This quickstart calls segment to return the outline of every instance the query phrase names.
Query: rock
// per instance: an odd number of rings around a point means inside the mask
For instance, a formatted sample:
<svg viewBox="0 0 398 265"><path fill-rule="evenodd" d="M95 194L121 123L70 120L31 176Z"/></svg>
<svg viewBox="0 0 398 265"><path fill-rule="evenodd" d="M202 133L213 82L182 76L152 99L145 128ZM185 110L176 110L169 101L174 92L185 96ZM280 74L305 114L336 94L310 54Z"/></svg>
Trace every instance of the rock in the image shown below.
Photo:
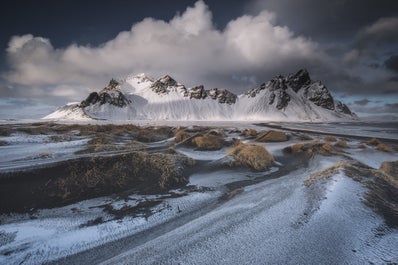
<svg viewBox="0 0 398 265"><path fill-rule="evenodd" d="M188 94L191 100L193 98L198 99L205 99L207 96L206 90L204 89L203 85L201 85L189 89L188 92Z"/></svg>
<svg viewBox="0 0 398 265"><path fill-rule="evenodd" d="M287 84L296 92L302 88L303 87L309 85L312 81L307 70L305 69L300 69L297 73L293 74L290 74L287 79Z"/></svg>
<svg viewBox="0 0 398 265"><path fill-rule="evenodd" d="M286 80L282 75L277 75L279 76L275 77L268 82L266 86L270 91L282 90L286 90L287 89L287 85Z"/></svg>
<svg viewBox="0 0 398 265"><path fill-rule="evenodd" d="M278 90L276 93L276 100L277 98L276 108L279 110L281 110L287 107L289 100L290 102L290 97L288 93L285 92L287 91L282 90Z"/></svg>
<svg viewBox="0 0 398 265"><path fill-rule="evenodd" d="M304 95L305 97L311 101L316 105L330 110L334 110L334 102L333 98L325 86L321 84L322 83L318 81L313 83L309 86L305 88Z"/></svg>
<svg viewBox="0 0 398 265"><path fill-rule="evenodd" d="M257 136L256 141L263 142L280 142L287 141L289 140L287 136L284 132L271 130L266 132L261 133Z"/></svg>
<svg viewBox="0 0 398 265"><path fill-rule="evenodd" d="M88 97L80 103L80 106L84 108L85 107L89 106L89 105L97 103L99 100L100 99L98 94L97 92L94 92L90 93Z"/></svg>
<svg viewBox="0 0 398 265"><path fill-rule="evenodd" d="M152 91L160 95L163 94L167 94L172 90L178 91L186 96L188 95L186 88L171 77L169 75L165 75L165 76L155 81L150 87Z"/></svg>
<svg viewBox="0 0 398 265"><path fill-rule="evenodd" d="M233 93L225 89L219 89L218 91L217 89L218 96L217 94L218 102L222 104L227 103L225 104L230 104L230 105L235 103L236 102L237 96Z"/></svg>
<svg viewBox="0 0 398 265"><path fill-rule="evenodd" d="M339 112L350 115L354 115L353 114L350 110L347 105L344 104L340 101L336 101L335 106L336 111Z"/></svg>
<svg viewBox="0 0 398 265"><path fill-rule="evenodd" d="M79 107L84 108L98 103L100 105L106 104L110 104L119 107L124 107L131 103L119 89L120 83L113 79L111 79L108 85L99 92L100 93L94 92L90 93L88 97L80 103Z"/></svg>
<svg viewBox="0 0 398 265"><path fill-rule="evenodd" d="M231 165L234 166L240 166L249 167L256 171L261 171L274 164L274 159L272 155L262 146L251 144L250 145L244 144L239 144L228 151L227 155L233 158L234 160Z"/></svg>

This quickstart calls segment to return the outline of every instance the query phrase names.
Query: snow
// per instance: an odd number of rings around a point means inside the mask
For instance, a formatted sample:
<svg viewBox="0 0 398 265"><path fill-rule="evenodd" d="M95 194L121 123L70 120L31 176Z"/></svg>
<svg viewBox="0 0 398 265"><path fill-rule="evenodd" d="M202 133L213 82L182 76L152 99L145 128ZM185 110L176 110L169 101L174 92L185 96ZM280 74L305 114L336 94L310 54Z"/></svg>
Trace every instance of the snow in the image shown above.
<svg viewBox="0 0 398 265"><path fill-rule="evenodd" d="M151 85L155 82L144 74L140 74L135 76L130 76L123 81L119 89L132 102L125 107L119 107L108 104L101 105L98 103L82 108L77 107L77 104L64 106L53 113L45 117L45 119L58 119L75 120L91 118L96 119L121 120L211 120L215 121L230 120L243 121L247 120L260 121L352 121L353 117L317 106L299 93L294 92L290 87L286 90L291 99L286 108L279 110L276 108L277 100L272 104L268 103L271 91L267 89L261 90L254 98L244 94L238 96L236 102L232 104L221 103L209 97L202 99L191 98L186 93L185 87L179 83L175 86L168 86L166 89L167 93L157 93L151 89ZM163 77L160 81L167 78Z"/></svg>
<svg viewBox="0 0 398 265"><path fill-rule="evenodd" d="M53 142L50 141L50 135L30 135L23 133L16 133L18 134L13 134L8 137L0 137L0 141L8 142L8 145L0 146L0 152L7 155L0 156L0 170L6 170L14 168L19 168L53 162L73 157L76 152L83 149L89 138L76 137L77 139L71 139L67 141Z"/></svg>
<svg viewBox="0 0 398 265"><path fill-rule="evenodd" d="M361 201L367 190L359 183L344 175L343 171L328 180L322 181L312 188L307 187L302 183L311 174L346 159L338 156L325 157L315 155L307 167L300 168L278 177L267 179L249 186L243 186L242 191L229 200L221 199L228 190L226 184L253 180L282 171L288 164L275 166L264 172L252 172L248 169L234 169L204 168L189 176L189 185L211 188L201 192L196 191L174 190L164 194L145 195L131 194L121 199L114 196L93 199L54 209L43 209L33 213L0 215L0 264L41 264L87 250L89 254L92 249L104 245L97 251L104 252L103 264L151 264L155 263L176 264L212 264L216 263L231 264L360 264L398 263L398 230L385 226L384 220ZM88 139L76 139L72 141L53 143L47 141L49 136L29 135L22 133L0 138L12 145L0 147L1 152L9 155L0 157L0 169L32 164L38 154L49 150L55 157L50 159L71 157L75 151L80 149ZM380 135L395 137L394 127L358 123L354 124L319 124L315 125L283 123L284 127L318 130L329 132L352 134ZM347 139L350 148L344 150L347 155L376 169L384 160L397 160L396 152L384 153L369 146L365 149L358 148L359 140ZM103 205L110 205L116 210L128 206L133 207L148 201L159 201L158 205L150 207L151 216L128 215L119 219L103 210ZM177 151L204 163L209 160L216 161L225 157L226 149L215 151L198 151L178 146ZM258 131L265 129L246 122L172 122L162 121L168 125L216 125L234 129L254 128ZM262 144L276 157L281 156L283 148L298 141L293 137L287 142ZM123 250L107 249L117 240L128 238L130 242ZM89 222L102 217L103 222L93 226L85 226ZM69 263L86 263L91 261L76 259ZM2 241L3 235L10 235L10 241ZM160 145L172 139L152 144ZM383 234L376 234L381 229ZM141 121L150 123L155 121Z"/></svg>
<svg viewBox="0 0 398 265"><path fill-rule="evenodd" d="M228 148L223 148L219 150L215 151L199 151L188 148L179 147L179 148L175 149L179 152L187 156L196 160L217 160L222 158L225 157L227 149Z"/></svg>
<svg viewBox="0 0 398 265"><path fill-rule="evenodd" d="M8 234L16 233L16 237L10 244L0 245L0 264L18 264L22 262L26 264L40 264L82 251L129 235L138 233L169 221L183 213L187 215L204 207L219 196L219 192L210 192L204 193L194 192L179 198L165 198L161 204L152 208L153 214L147 218L138 216L127 216L120 220L112 220L110 215L104 214L100 206L110 202L118 208L125 204L124 200L114 200L105 197L86 201L56 209L41 210L34 214L39 218L31 221L22 215L15 214L13 218L18 221L0 225L0 232ZM94 226L80 227L86 223L99 217L109 221ZM150 197L134 195L129 204L133 205L138 201L151 199ZM16 251L11 255L3 255L9 251ZM4 215L0 218L7 219ZM77 213L72 210L78 209Z"/></svg>
<svg viewBox="0 0 398 265"><path fill-rule="evenodd" d="M307 198L308 192L302 182L307 176L305 171L299 170L278 179L271 180L245 188L244 192L237 195L232 199L214 210L172 231L108 260L101 264L132 264L137 262L141 264L151 264L159 262L171 264L210 264L216 262L226 264L298 264L375 263L396 262L398 251L395 247L398 239L398 232L394 230L378 239L373 231L383 225L383 220L368 208L363 205L360 199L364 188L343 175L337 175L329 182L325 195L327 199L321 201L320 205L313 206ZM312 161L311 172L322 168L318 164L326 161ZM314 211L308 220L303 220L304 213L309 209ZM371 247L365 244L372 241Z"/></svg>

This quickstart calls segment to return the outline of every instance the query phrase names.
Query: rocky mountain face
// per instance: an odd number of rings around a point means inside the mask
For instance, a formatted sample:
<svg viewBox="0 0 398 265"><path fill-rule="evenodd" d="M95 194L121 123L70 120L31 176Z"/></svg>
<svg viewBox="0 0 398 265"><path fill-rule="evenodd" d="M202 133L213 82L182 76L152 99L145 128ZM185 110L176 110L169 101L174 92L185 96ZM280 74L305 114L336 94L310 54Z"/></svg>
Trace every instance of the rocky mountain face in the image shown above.
<svg viewBox="0 0 398 265"><path fill-rule="evenodd" d="M80 107L83 108L93 105L98 103L99 105L108 104L113 105L119 107L124 107L131 103L131 101L127 99L125 95L119 90L118 89L120 85L120 84L117 80L111 79L108 85L99 92L100 93L94 92L90 93L88 97L80 103Z"/></svg>
<svg viewBox="0 0 398 265"><path fill-rule="evenodd" d="M291 98L290 93L296 93L312 102L316 105L329 110L334 110L336 109L333 97L325 86L319 81L312 81L307 70L301 68L297 73L288 75L287 77L280 75L275 77L266 83L261 84L260 87L250 90L245 94L253 98L263 90L267 90L271 92L269 98L269 104L272 105L276 100L276 108L281 110L287 107ZM344 105L338 107L337 111L348 114L348 112L343 112L342 109L347 111L348 107Z"/></svg>
<svg viewBox="0 0 398 265"><path fill-rule="evenodd" d="M219 102L217 103L225 104L223 103L229 104L233 104L235 103L237 99L237 95L225 89L223 89L213 88L208 90L204 89L203 85L201 85L189 89L188 94L191 100L192 98L197 99L203 99L210 98Z"/></svg>
<svg viewBox="0 0 398 265"><path fill-rule="evenodd" d="M236 95L228 90L216 88L207 89L202 85L187 88L168 75L162 77L154 81L143 74L131 76L120 82L112 79L107 86L99 92L92 92L88 97L75 107L81 108L86 115L91 116L108 118L107 111L112 114L110 117L134 119L244 119L266 119L289 120L327 120L352 119L357 117L344 103L334 100L327 88L319 81L312 80L307 70L301 69L296 73L286 76L278 75L267 82L240 95ZM57 117L57 115L49 115L49 117ZM117 113L120 108L120 115Z"/></svg>
<svg viewBox="0 0 398 265"><path fill-rule="evenodd" d="M181 92L185 95L187 92L187 90L184 85L181 84L168 75L165 76L155 81L150 87L152 91L160 95L161 94L167 94L171 92L169 91L177 91Z"/></svg>

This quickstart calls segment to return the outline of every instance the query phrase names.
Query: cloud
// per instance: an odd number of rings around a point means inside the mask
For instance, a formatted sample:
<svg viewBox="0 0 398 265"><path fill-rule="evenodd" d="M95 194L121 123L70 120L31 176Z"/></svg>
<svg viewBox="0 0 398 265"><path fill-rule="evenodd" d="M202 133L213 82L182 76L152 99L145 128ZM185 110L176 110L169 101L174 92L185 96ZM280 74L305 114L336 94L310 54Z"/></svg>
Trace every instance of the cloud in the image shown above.
<svg viewBox="0 0 398 265"><path fill-rule="evenodd" d="M384 62L385 67L390 70L394 72L398 73L398 55L393 55Z"/></svg>
<svg viewBox="0 0 398 265"><path fill-rule="evenodd" d="M14 95L37 96L47 93L52 96L69 97L85 96L88 87L102 88L110 77L132 73L146 72L153 76L159 76L167 73L173 75L180 81L189 85L203 83L207 86L223 86L234 89L252 86L254 80L260 82L278 73L286 73L287 69L293 71L305 66L317 64L324 55L316 43L302 36L296 36L289 28L275 24L275 14L263 11L256 15L245 15L229 22L223 30L218 30L213 26L212 15L204 1L197 1L193 7L188 7L184 13L178 14L168 22L149 18L132 25L131 30L119 33L114 39L95 47L73 44L61 49L54 48L49 39L27 35L12 37L8 45L7 54L10 70L3 74L4 78L15 87L13 91Z"/></svg>
<svg viewBox="0 0 398 265"><path fill-rule="evenodd" d="M366 99L361 99L363 100L358 100L353 103L357 105L363 106L367 105L370 101L371 102L370 100Z"/></svg>
<svg viewBox="0 0 398 265"><path fill-rule="evenodd" d="M2 97L0 100L0 119L7 119L11 118L18 119L26 119L42 117L56 109L56 107L45 103L39 102L29 99Z"/></svg>
<svg viewBox="0 0 398 265"><path fill-rule="evenodd" d="M398 39L398 17L384 17L377 20L377 21L363 29L360 33L360 38L368 40L377 41L384 41L388 40L390 41L394 41Z"/></svg>

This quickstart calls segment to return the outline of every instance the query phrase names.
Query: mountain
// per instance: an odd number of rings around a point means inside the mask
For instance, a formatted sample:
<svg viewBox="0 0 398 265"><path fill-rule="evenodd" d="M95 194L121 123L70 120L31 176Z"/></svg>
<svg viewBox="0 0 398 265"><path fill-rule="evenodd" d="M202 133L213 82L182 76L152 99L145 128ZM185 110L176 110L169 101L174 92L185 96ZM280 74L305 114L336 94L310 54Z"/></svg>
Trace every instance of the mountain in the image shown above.
<svg viewBox="0 0 398 265"><path fill-rule="evenodd" d="M207 90L201 85L189 88L178 82L168 75L154 80L143 74L129 76L125 79L119 81L112 79L108 85L100 91L90 93L86 99L79 103L71 103L58 109L44 118L49 119L98 119L121 120L261 120L284 121L336 121L357 119L356 115L343 103L334 99L326 87L319 81L312 80L307 70L301 69L297 73L286 76L279 75L267 82L240 95L236 95L226 89L212 88Z"/></svg>

